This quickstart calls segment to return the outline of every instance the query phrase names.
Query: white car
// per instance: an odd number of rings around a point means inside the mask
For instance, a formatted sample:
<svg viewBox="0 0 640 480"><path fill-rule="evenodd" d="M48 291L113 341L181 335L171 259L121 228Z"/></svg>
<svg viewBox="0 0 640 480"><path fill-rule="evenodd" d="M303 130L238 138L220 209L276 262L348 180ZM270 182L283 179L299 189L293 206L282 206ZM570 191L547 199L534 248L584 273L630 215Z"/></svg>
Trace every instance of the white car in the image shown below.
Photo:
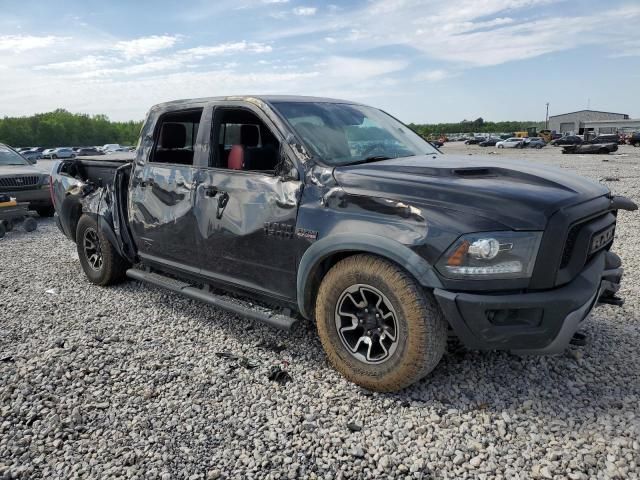
<svg viewBox="0 0 640 480"><path fill-rule="evenodd" d="M101 149L105 154L112 153L117 151L122 147L118 144L106 144L101 147Z"/></svg>
<svg viewBox="0 0 640 480"><path fill-rule="evenodd" d="M44 150L43 155L44 158L59 159L74 158L76 157L75 153L71 148L67 147L61 147L59 148Z"/></svg>
<svg viewBox="0 0 640 480"><path fill-rule="evenodd" d="M522 138L512 137L507 139L496 143L496 147L499 148L519 148L523 146L524 139Z"/></svg>

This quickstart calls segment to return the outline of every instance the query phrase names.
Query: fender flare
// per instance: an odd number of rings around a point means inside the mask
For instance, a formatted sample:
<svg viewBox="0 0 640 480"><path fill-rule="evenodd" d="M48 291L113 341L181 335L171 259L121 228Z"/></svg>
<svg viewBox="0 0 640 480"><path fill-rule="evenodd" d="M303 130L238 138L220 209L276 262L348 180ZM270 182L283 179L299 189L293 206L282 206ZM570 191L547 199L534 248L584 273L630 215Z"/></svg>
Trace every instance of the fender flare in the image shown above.
<svg viewBox="0 0 640 480"><path fill-rule="evenodd" d="M304 318L310 318L310 313L305 304L311 284L311 278L314 271L321 262L333 254L348 252L359 252L375 254L399 265L409 272L422 286L430 288L443 288L442 283L429 263L408 247L390 238L371 234L359 233L341 233L326 237L316 242L306 250L300 262L297 275L297 300L299 311Z"/></svg>
<svg viewBox="0 0 640 480"><path fill-rule="evenodd" d="M85 212L81 213L90 217L97 223L99 231L106 237L109 242L115 249L118 254L124 258L128 258L122 254L123 253L112 226L108 222L103 215L98 214L94 212Z"/></svg>

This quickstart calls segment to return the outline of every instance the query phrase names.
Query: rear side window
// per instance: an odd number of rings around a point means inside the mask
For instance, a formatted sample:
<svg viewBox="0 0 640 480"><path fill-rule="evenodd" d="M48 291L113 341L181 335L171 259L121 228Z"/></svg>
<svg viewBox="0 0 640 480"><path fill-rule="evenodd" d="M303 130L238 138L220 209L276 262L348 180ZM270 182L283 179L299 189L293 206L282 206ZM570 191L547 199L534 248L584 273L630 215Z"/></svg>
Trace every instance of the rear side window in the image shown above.
<svg viewBox="0 0 640 480"><path fill-rule="evenodd" d="M156 127L153 151L149 162L187 165L193 165L194 159L194 147L197 139L197 135L203 110L203 108L168 113L161 116Z"/></svg>

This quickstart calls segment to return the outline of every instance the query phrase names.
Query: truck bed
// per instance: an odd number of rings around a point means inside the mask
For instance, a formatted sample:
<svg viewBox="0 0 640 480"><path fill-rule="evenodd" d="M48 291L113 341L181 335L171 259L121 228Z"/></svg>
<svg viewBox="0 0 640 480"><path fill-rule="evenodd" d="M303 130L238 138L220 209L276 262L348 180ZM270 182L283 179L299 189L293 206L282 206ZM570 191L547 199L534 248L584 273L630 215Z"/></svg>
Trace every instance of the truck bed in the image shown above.
<svg viewBox="0 0 640 480"><path fill-rule="evenodd" d="M77 158L63 161L60 168L59 172L66 174L84 182L90 182L100 186L111 185L113 182L115 170L125 164L132 162L134 157L131 153L124 155L115 155Z"/></svg>

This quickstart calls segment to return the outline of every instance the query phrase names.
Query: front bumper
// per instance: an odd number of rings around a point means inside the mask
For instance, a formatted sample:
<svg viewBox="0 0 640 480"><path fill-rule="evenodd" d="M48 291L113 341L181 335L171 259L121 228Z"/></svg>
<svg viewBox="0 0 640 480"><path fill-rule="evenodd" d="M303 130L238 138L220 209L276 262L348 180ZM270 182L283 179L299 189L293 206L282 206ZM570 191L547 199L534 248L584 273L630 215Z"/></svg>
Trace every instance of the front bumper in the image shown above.
<svg viewBox="0 0 640 480"><path fill-rule="evenodd" d="M538 354L555 354L564 350L581 323L598 303L616 303L619 299L615 297L623 273L620 258L612 252L603 251L592 259L574 280L564 286L549 290L526 293L485 295L454 292L436 289L434 294L454 332L468 348L482 350L510 350L517 353Z"/></svg>
<svg viewBox="0 0 640 480"><path fill-rule="evenodd" d="M13 191L1 191L0 193L15 198L19 202L28 202L31 207L42 206L52 206L51 199L48 185L39 185L33 187L33 189Z"/></svg>

